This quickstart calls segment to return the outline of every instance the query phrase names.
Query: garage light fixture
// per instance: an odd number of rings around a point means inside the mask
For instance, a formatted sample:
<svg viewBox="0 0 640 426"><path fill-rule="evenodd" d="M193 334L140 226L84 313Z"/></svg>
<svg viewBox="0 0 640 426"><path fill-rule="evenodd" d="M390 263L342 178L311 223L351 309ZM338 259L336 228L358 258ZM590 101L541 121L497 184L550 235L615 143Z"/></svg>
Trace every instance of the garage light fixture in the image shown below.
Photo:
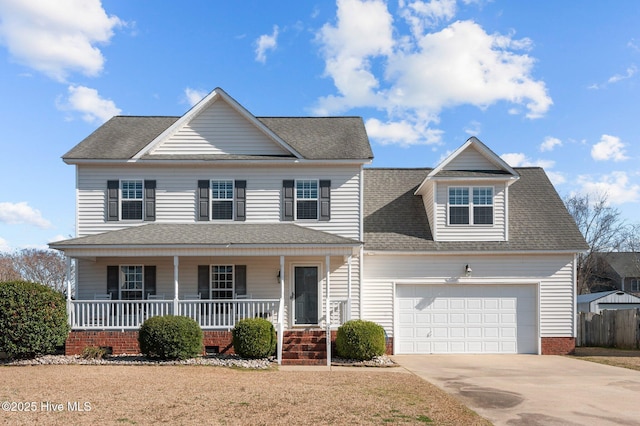
<svg viewBox="0 0 640 426"><path fill-rule="evenodd" d="M469 277L470 275L471 277L472 271L472 270L469 264L468 263L465 267L465 276Z"/></svg>

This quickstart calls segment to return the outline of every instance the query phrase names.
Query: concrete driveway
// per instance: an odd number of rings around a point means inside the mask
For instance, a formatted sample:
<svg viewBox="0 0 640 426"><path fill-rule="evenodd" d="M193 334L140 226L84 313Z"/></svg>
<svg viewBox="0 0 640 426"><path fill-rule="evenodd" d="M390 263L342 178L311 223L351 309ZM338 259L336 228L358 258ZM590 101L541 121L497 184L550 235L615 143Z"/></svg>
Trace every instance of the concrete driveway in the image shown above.
<svg viewBox="0 0 640 426"><path fill-rule="evenodd" d="M467 406L497 425L640 425L640 371L636 371L558 356L518 355L397 355L392 358L406 369L459 398Z"/></svg>

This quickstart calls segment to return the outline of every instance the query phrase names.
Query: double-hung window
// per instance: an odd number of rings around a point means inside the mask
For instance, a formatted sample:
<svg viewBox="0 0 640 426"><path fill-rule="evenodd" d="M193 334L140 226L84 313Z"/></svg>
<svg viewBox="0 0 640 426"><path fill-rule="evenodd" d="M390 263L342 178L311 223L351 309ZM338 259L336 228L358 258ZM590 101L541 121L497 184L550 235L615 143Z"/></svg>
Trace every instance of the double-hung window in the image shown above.
<svg viewBox="0 0 640 426"><path fill-rule="evenodd" d="M142 300L144 292L144 284L143 265L124 265L120 267L120 300Z"/></svg>
<svg viewBox="0 0 640 426"><path fill-rule="evenodd" d="M234 180L211 180L212 212L212 220L233 220L234 188Z"/></svg>
<svg viewBox="0 0 640 426"><path fill-rule="evenodd" d="M455 187L449 187L448 194L448 211L449 215L448 220L449 225L493 225L493 187Z"/></svg>
<svg viewBox="0 0 640 426"><path fill-rule="evenodd" d="M318 180L296 180L296 219L318 219Z"/></svg>
<svg viewBox="0 0 640 426"><path fill-rule="evenodd" d="M234 299L234 269L233 265L211 265L211 299Z"/></svg>
<svg viewBox="0 0 640 426"><path fill-rule="evenodd" d="M121 180L121 218L124 220L142 220L143 216L143 180Z"/></svg>
<svg viewBox="0 0 640 426"><path fill-rule="evenodd" d="M635 292L640 292L640 279L632 279L630 285L631 283L631 287L630 291Z"/></svg>

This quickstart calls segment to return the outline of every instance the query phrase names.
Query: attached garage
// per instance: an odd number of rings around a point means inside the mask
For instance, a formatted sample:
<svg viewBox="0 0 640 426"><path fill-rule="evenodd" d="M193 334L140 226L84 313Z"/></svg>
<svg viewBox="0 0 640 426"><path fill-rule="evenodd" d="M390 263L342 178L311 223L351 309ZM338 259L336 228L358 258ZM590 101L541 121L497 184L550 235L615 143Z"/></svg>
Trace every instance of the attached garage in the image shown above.
<svg viewBox="0 0 640 426"><path fill-rule="evenodd" d="M495 353L539 353L538 320L538 304L537 285L523 285L459 284L447 285L416 284L396 284L395 354Z"/></svg>

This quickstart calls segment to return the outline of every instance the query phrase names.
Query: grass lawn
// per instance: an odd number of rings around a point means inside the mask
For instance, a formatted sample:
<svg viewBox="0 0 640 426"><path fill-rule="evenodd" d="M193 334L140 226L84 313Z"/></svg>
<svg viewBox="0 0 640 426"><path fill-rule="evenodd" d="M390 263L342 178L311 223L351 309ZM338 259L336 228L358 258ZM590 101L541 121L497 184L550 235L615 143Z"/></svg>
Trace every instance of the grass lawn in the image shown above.
<svg viewBox="0 0 640 426"><path fill-rule="evenodd" d="M313 424L400 424L485 425L490 424L443 391L411 374L371 368L357 368L314 371L289 369L264 371L244 370L206 366L117 366L46 365L42 366L0 366L0 402L15 402L14 407L22 412L7 412L5 403L0 418L1 424L137 424L141 425L163 423L171 424L290 425ZM35 408L30 412L24 412L28 408Z"/></svg>
<svg viewBox="0 0 640 426"><path fill-rule="evenodd" d="M637 370L640 370L640 350L633 350L609 348L589 347L577 347L573 356L579 359L620 367Z"/></svg>

